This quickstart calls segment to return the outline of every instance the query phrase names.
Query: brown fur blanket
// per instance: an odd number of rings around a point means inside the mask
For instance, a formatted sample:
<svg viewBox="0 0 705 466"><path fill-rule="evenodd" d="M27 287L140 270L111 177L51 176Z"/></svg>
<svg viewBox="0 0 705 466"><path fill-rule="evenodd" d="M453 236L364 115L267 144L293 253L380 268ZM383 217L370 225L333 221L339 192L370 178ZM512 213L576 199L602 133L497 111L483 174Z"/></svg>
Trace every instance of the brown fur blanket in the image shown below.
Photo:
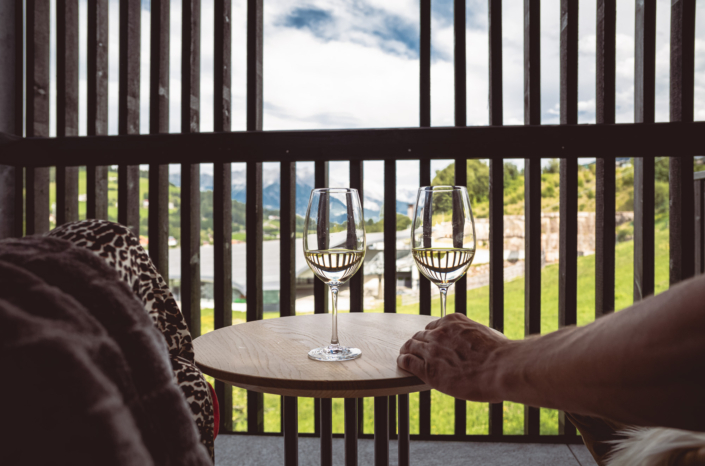
<svg viewBox="0 0 705 466"><path fill-rule="evenodd" d="M4 375L0 388L0 409L4 433L0 438L0 464L143 465L199 465L212 464L206 449L199 441L197 431L182 393L174 381L164 340L129 288L101 258L64 240L34 237L0 242L0 362Z"/></svg>

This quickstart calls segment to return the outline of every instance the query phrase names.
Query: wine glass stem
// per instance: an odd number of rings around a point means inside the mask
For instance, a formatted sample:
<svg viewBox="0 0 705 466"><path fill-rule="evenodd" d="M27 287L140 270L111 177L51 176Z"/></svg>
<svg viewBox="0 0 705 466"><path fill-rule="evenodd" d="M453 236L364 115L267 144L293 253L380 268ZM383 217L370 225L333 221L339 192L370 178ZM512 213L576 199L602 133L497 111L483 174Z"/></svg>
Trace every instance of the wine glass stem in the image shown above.
<svg viewBox="0 0 705 466"><path fill-rule="evenodd" d="M338 286L331 285L330 287L332 295L332 332L331 345L334 346L339 344L337 330L337 306L338 290L339 292Z"/></svg>
<svg viewBox="0 0 705 466"><path fill-rule="evenodd" d="M441 299L441 318L445 317L446 316L447 294L448 287L446 286L439 286L440 293Z"/></svg>

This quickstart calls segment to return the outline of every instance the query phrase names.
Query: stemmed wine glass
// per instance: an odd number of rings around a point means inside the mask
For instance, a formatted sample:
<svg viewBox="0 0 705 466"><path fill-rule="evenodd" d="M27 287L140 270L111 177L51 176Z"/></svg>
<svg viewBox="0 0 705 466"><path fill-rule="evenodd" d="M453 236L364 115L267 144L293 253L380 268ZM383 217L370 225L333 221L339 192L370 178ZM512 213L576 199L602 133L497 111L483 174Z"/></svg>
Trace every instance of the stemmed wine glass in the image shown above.
<svg viewBox="0 0 705 466"><path fill-rule="evenodd" d="M357 190L344 188L324 188L312 190L305 219L303 245L306 261L315 275L330 287L332 295L332 336L330 345L313 349L308 354L309 358L321 361L344 361L360 357L362 350L340 345L337 333L337 300L339 287L346 282L357 272L364 260L366 249L366 242L363 213Z"/></svg>
<svg viewBox="0 0 705 466"><path fill-rule="evenodd" d="M441 317L445 317L447 292L448 288L466 273L474 258L476 245L474 221L467 189L460 186L434 186L419 188L411 232L412 255L420 272L440 288L441 300Z"/></svg>

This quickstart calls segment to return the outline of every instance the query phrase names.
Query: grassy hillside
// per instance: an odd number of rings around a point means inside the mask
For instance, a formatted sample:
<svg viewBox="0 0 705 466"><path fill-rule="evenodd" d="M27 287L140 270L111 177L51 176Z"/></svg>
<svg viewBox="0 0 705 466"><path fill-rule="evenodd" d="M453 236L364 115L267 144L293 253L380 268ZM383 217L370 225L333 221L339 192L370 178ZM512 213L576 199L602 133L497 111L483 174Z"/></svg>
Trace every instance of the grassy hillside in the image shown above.
<svg viewBox="0 0 705 466"><path fill-rule="evenodd" d="M633 241L627 241L616 245L616 274L615 293L617 310L627 307L633 303ZM578 258L578 325L584 325L594 321L595 255ZM505 333L510 339L522 339L524 334L524 280L521 278L505 283ZM542 272L542 334L558 329L558 264L545 266ZM432 395L431 430L433 434L452 434L454 429L454 399L434 391ZM656 292L660 293L668 288L668 232L667 218L659 222L656 231ZM470 318L485 324L489 324L489 286L468 291L468 314ZM488 430L488 409L485 403L468 403L467 418L467 434L486 434ZM523 406L513 403L504 403L504 432L508 434L523 434ZM280 431L279 396L265 395L265 431ZM234 389L233 412L235 430L246 430L246 396L244 390ZM299 426L301 432L313 432L313 399L299 398ZM550 410L541 410L541 434L558 434L557 412ZM343 432L343 401L335 399L333 403L333 432ZM418 405L418 393L410 396L411 432L418 433L419 426ZM365 432L373 433L373 399L365 399ZM202 328L205 332L213 330L213 309L204 309L202 315ZM397 309L399 313L419 314L418 304L402 306L399 300ZM233 324L245 322L244 313L233 312ZM432 313L440 316L440 304L438 299L432 303ZM454 312L455 303L452 295L449 300L448 313ZM266 313L265 318L277 318L277 313ZM383 308L379 307L365 312L382 312Z"/></svg>
<svg viewBox="0 0 705 466"><path fill-rule="evenodd" d="M479 218L489 217L489 167L481 160L467 160L468 189L470 196L474 215ZM510 162L504 162L504 215L522 215L524 211L524 175ZM559 162L555 158L543 171L541 176L542 212L559 212L560 181ZM596 203L595 197L596 185L595 164L578 167L578 206L580 211L594 212ZM633 211L634 198L633 197L634 171L631 164L616 168L616 194L615 199L617 211ZM668 158L657 158L656 163L655 190L655 205L658 213L666 212L668 205ZM451 164L445 168L437 172L431 185L454 185L455 165ZM699 164L694 167L696 171L705 169L705 165Z"/></svg>

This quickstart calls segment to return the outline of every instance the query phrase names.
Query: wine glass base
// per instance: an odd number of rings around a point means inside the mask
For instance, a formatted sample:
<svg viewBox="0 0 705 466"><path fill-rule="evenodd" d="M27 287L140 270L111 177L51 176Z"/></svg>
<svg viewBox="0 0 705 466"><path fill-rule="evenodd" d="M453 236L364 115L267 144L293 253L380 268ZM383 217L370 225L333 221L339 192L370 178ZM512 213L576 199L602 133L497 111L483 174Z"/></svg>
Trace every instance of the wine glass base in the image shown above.
<svg viewBox="0 0 705 466"><path fill-rule="evenodd" d="M361 356L361 350L357 348L352 348L336 345L328 345L330 346L316 348L309 351L308 356L311 359L319 361L344 361L356 359Z"/></svg>

